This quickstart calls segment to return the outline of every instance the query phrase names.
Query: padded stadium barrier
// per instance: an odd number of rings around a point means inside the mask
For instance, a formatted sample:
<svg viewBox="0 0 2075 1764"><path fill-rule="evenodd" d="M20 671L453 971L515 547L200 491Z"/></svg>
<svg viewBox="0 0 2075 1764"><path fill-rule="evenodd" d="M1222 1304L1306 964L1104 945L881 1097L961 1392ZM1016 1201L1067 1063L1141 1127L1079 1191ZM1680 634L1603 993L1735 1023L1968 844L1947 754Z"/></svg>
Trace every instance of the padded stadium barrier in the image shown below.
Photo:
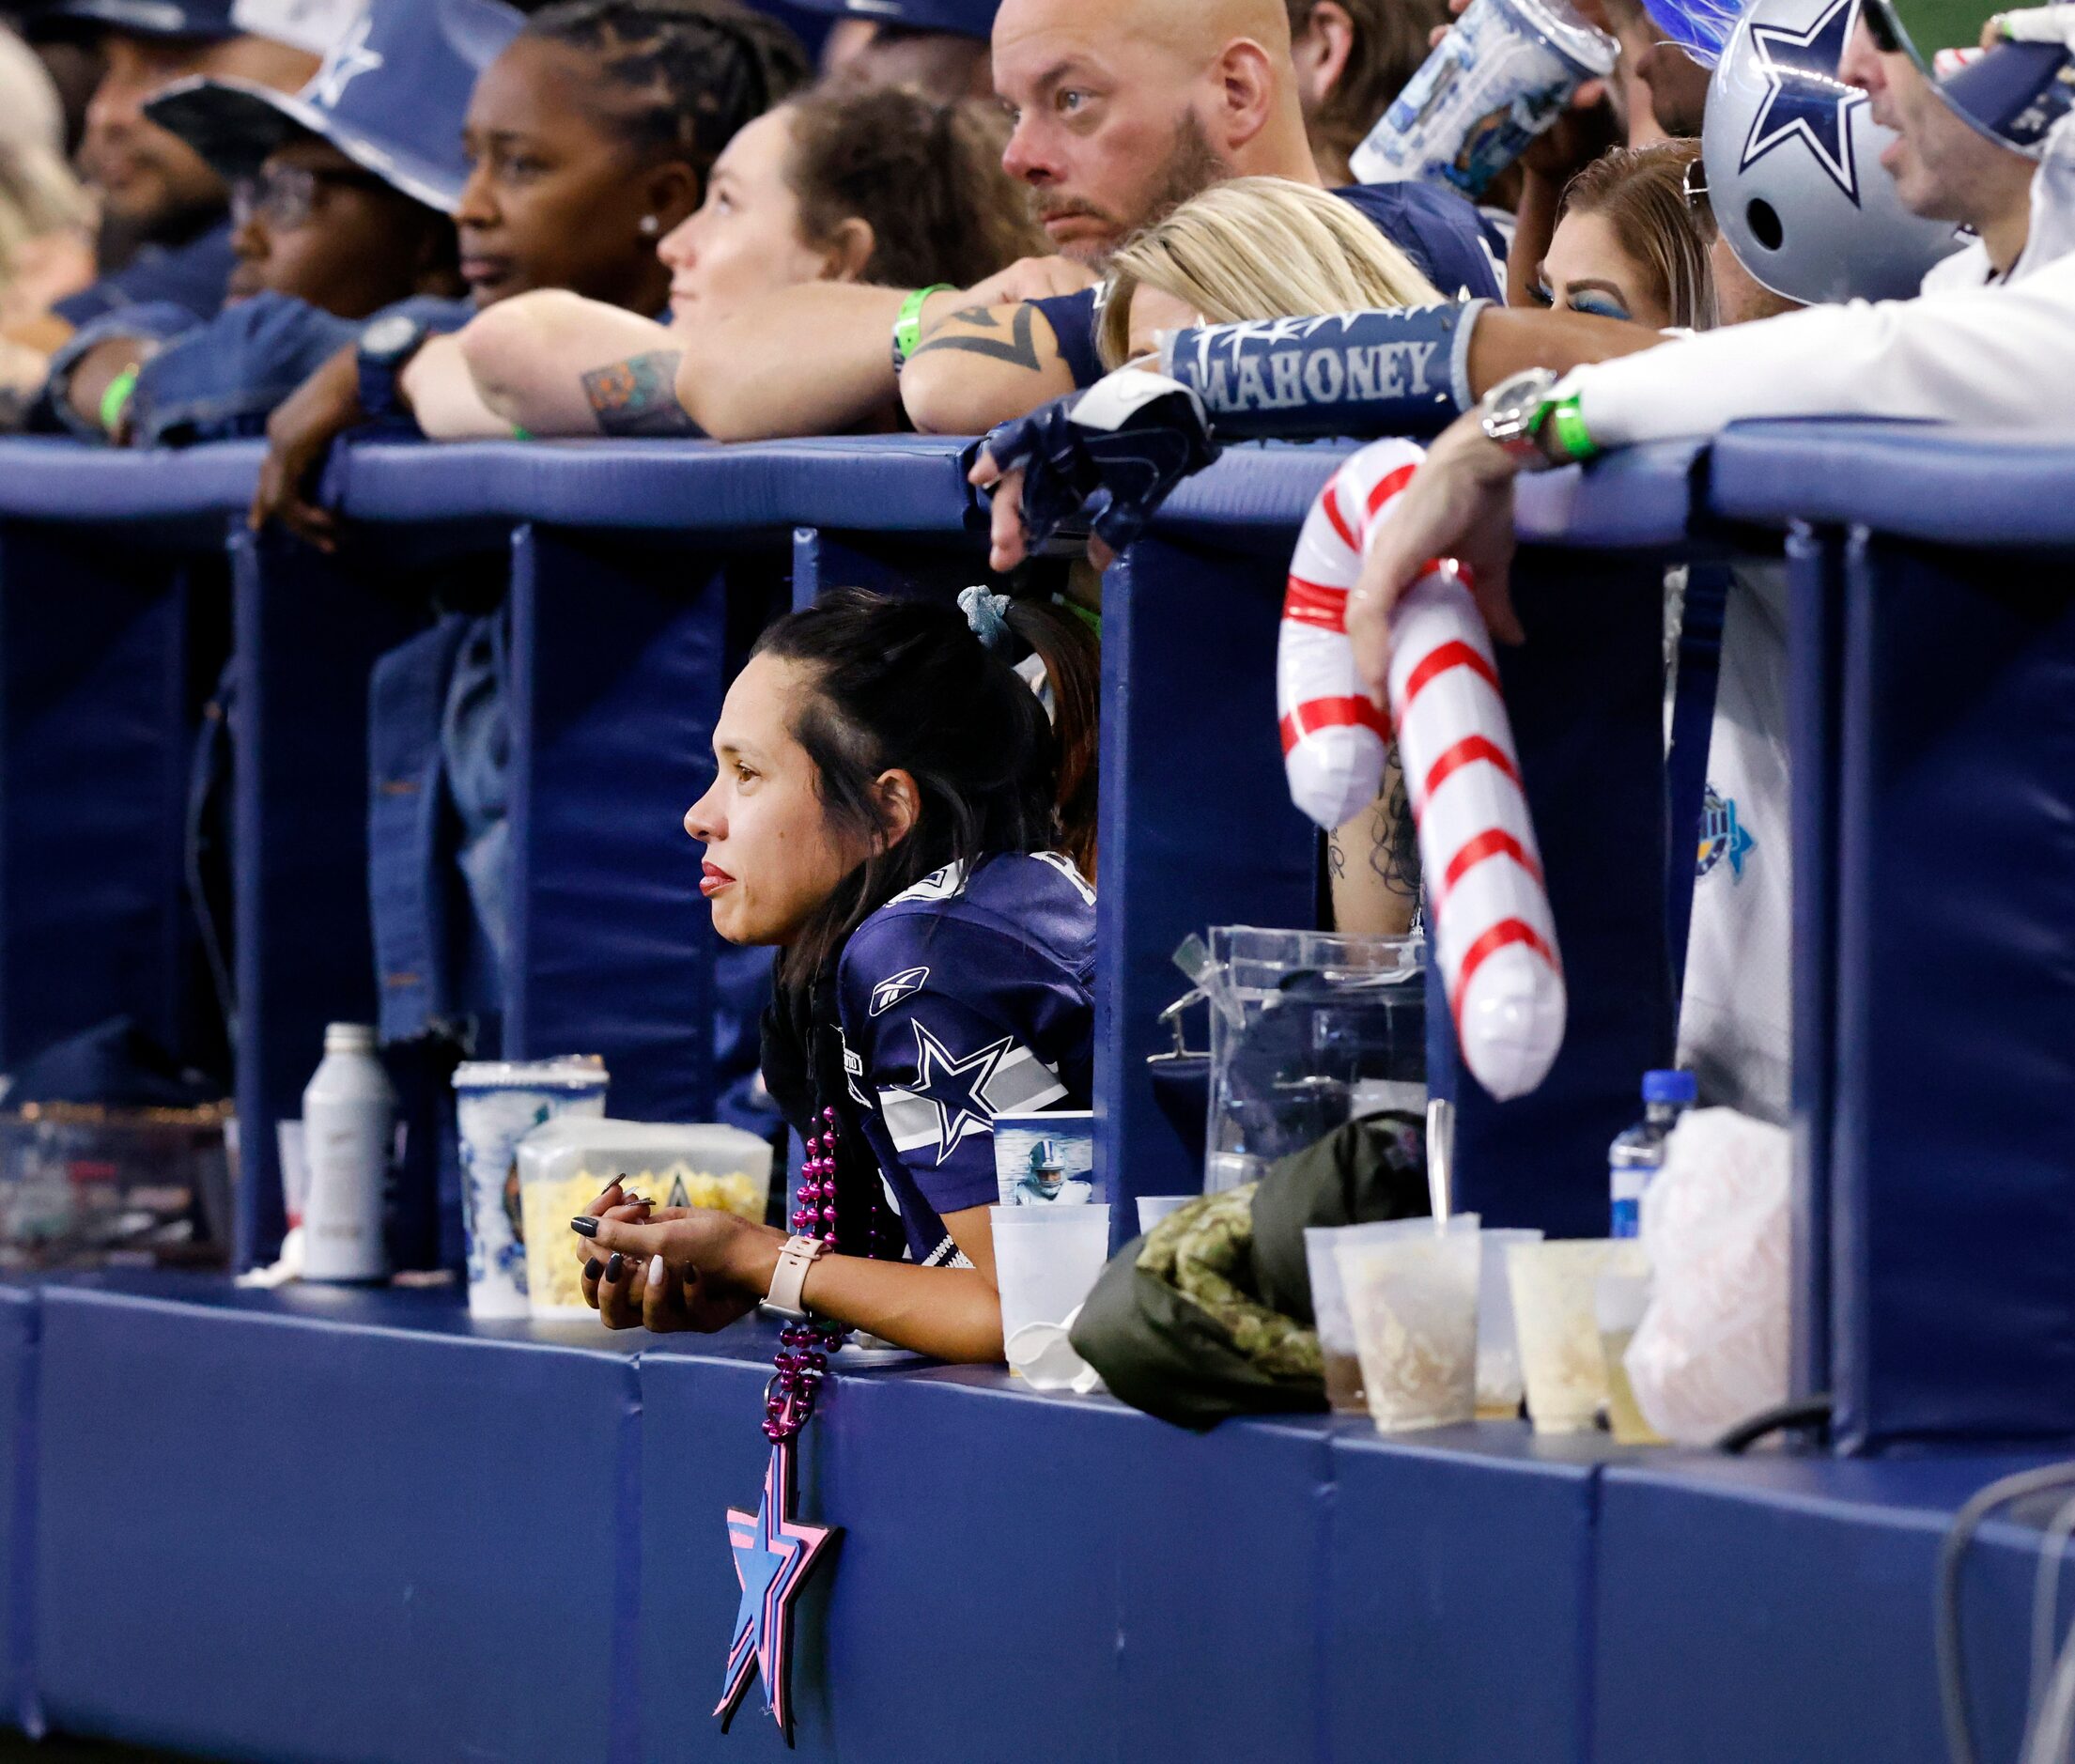
<svg viewBox="0 0 2075 1764"><path fill-rule="evenodd" d="M1527 487L1517 592L1531 641L1501 659L1572 980L1571 1041L1541 1093L1500 1107L1438 1056L1432 1085L1459 1101L1462 1204L1567 1233L1603 1229L1604 1147L1671 1042L1660 599L1665 564L1786 551L1794 603L1798 1384L1836 1393L1843 1458L1723 1460L1536 1444L1511 1425L1380 1441L1364 1423L1292 1418L1188 1439L1105 1401L1045 1401L993 1372L895 1370L842 1378L807 1450L809 1507L850 1534L804 1625L802 1754L841 1757L1938 1758L1928 1562L1964 1495L2070 1435L2067 1137L2067 569L2070 453L1932 431L1810 424L1732 430L1711 449L1649 448ZM730 668L761 616L840 580L947 593L981 569L984 526L952 442L895 438L735 448L658 443L344 449L331 484L357 535L335 561L241 531L253 448L141 458L0 443L0 1017L7 1055L117 1011L177 1026L194 1004L176 859L194 693L171 689L167 645L193 654L228 563L239 667L240 1106L257 1121L292 1106L327 1016L373 1014L378 987L365 925L365 666L427 617L424 582L466 578L504 599L515 633L519 978L504 1000L512 1051L602 1050L627 1113L695 1112L711 1090L697 1006L713 961L679 817ZM115 1276L0 1287L1 1709L116 1737L261 1757L705 1757L778 1746L752 1703L720 1750L705 1711L734 1594L718 1512L754 1488L764 1338L752 1329L688 1349L548 1328L470 1326L449 1296L234 1293L213 1283ZM1186 487L1107 584L1098 1171L1118 1206L1190 1182L1145 1077L1177 941L1210 922L1307 923L1317 900L1316 842L1282 794L1268 661L1290 539L1339 446L1241 448ZM2038 1531L2027 1523L1987 1534L1966 1584L1983 1735L2007 1754L2023 1718L2021 1645ZM281 1225L270 1133L247 1134L243 1255L270 1255Z"/></svg>

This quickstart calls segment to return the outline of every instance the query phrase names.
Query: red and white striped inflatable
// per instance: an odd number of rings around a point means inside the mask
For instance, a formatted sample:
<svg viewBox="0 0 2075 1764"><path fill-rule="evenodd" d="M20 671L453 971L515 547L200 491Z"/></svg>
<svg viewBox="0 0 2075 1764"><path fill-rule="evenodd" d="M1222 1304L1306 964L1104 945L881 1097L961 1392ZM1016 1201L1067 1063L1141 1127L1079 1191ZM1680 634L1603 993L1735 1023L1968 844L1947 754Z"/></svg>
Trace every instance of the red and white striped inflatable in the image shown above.
<svg viewBox="0 0 2075 1764"><path fill-rule="evenodd" d="M1441 969L1464 1061L1481 1085L1500 1101L1526 1094L1543 1080L1562 1043L1567 1006L1561 966L1539 852L1487 631L1453 563L1438 562L1401 598L1393 616L1389 725L1370 702L1345 633L1345 606L1367 548L1424 456L1410 442L1388 439L1370 445L1345 462L1316 501L1302 532L1289 579L1278 648L1278 707L1288 779L1295 804L1324 828L1341 827L1376 800L1393 723L1418 834L1434 957Z"/></svg>

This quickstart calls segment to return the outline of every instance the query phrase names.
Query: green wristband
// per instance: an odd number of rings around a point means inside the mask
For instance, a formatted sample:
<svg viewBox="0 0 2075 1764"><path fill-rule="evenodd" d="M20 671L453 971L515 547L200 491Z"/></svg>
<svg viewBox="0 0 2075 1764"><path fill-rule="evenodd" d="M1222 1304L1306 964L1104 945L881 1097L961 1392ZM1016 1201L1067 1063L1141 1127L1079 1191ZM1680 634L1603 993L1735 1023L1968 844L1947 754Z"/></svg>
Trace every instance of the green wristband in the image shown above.
<svg viewBox="0 0 2075 1764"><path fill-rule="evenodd" d="M512 428L512 440L519 441L529 441L534 439L532 433L521 426L514 425Z"/></svg>
<svg viewBox="0 0 2075 1764"><path fill-rule="evenodd" d="M117 432L134 396L141 372L141 364L132 363L113 379L104 391L99 409L100 423L104 431L112 436Z"/></svg>
<svg viewBox="0 0 2075 1764"><path fill-rule="evenodd" d="M893 356L895 371L899 372L918 348L921 310L926 302L938 292L955 291L955 285L939 284L913 291L906 297L893 330Z"/></svg>
<svg viewBox="0 0 2075 1764"><path fill-rule="evenodd" d="M1562 457L1569 462L1581 462L1595 457L1602 450L1592 439L1582 417L1579 395L1573 394L1553 401L1545 408L1540 426L1545 426L1553 435Z"/></svg>

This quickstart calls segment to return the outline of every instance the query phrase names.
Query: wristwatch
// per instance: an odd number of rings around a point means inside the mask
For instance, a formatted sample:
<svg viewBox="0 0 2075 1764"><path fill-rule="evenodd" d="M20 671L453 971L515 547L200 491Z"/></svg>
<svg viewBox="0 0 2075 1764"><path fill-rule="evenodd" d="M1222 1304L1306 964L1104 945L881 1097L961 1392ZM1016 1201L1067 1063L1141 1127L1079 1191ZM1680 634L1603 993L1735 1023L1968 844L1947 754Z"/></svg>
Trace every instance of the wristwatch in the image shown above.
<svg viewBox="0 0 2075 1764"><path fill-rule="evenodd" d="M1558 400L1554 395L1559 377L1548 368L1531 368L1510 377L1492 388L1480 407L1480 424L1484 434L1529 471L1573 463L1591 457L1599 451L1585 429L1574 395Z"/></svg>
<svg viewBox="0 0 2075 1764"><path fill-rule="evenodd" d="M782 1247L764 1305L764 1308L791 1321L804 1321L810 1315L802 1300L804 1281L811 1266L828 1247L820 1238L795 1234Z"/></svg>
<svg viewBox="0 0 2075 1764"><path fill-rule="evenodd" d="M375 317L361 333L357 351L359 398L364 415L374 421L403 413L404 408L398 395L397 382L403 369L426 341L431 332L424 322L399 312Z"/></svg>

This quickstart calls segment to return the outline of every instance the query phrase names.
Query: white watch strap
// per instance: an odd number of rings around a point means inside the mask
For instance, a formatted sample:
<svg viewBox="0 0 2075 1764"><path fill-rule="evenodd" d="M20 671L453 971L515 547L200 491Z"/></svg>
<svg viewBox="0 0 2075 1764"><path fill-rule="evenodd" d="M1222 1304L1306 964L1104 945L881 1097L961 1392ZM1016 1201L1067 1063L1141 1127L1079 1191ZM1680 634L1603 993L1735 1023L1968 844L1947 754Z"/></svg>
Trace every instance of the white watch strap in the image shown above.
<svg viewBox="0 0 2075 1764"><path fill-rule="evenodd" d="M819 1238L797 1235L790 1238L782 1250L765 1303L769 1309L794 1319L804 1319L808 1314L802 1298L804 1282L808 1270L827 1247Z"/></svg>

